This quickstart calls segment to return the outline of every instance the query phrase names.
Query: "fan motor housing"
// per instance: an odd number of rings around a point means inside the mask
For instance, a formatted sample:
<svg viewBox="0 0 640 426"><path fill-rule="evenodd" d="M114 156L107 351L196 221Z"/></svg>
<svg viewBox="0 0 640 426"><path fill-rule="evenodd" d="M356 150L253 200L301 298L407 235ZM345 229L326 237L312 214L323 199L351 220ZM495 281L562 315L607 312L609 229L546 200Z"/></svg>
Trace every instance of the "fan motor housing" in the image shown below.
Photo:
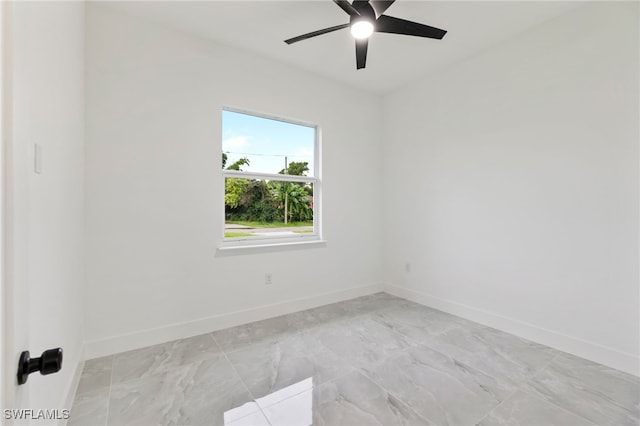
<svg viewBox="0 0 640 426"><path fill-rule="evenodd" d="M375 25L376 18L376 14L372 6L367 2L354 2L353 5L358 11L361 15L354 15L350 17L350 25L352 25L356 22L363 20L368 21Z"/></svg>
<svg viewBox="0 0 640 426"><path fill-rule="evenodd" d="M350 27L353 36L355 40L356 56L356 69L365 69L369 41L369 37L373 32L404 35L441 40L447 32L446 30L383 14L396 0L352 0L332 0L335 4L343 10L350 18L349 23L342 24L314 31L284 40L288 45Z"/></svg>

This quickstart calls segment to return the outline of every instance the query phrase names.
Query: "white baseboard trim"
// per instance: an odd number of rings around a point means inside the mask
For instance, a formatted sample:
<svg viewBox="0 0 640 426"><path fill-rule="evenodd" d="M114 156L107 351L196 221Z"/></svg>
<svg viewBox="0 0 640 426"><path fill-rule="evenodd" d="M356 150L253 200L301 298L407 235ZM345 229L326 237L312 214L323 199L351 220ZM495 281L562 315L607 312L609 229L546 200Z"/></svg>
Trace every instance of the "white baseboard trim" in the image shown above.
<svg viewBox="0 0 640 426"><path fill-rule="evenodd" d="M588 341L543 328L529 323L449 300L444 299L425 293L393 285L386 285L384 291L396 296L451 314L500 330L507 332L532 341L617 369L638 376L640 375L640 358L632 354L626 353Z"/></svg>
<svg viewBox="0 0 640 426"><path fill-rule="evenodd" d="M85 341L85 359L90 359L166 342L182 338L191 337L222 329L317 307L379 292L384 290L384 286L380 284L372 284L308 297L289 300L280 303L260 306L250 309L222 314L196 320L159 327L101 339Z"/></svg>
<svg viewBox="0 0 640 426"><path fill-rule="evenodd" d="M66 395L65 402L62 408L70 410L73 408L73 404L84 366L84 344L80 352L79 361L76 366L75 372ZM66 426L69 419L60 419L58 423L59 426Z"/></svg>

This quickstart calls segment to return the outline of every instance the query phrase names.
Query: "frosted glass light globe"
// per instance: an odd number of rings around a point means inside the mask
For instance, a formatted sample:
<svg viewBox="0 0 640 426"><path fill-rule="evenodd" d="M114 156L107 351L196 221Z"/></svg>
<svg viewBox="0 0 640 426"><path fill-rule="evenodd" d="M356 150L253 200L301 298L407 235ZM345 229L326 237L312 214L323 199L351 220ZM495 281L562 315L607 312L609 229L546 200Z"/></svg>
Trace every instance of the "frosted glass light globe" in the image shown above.
<svg viewBox="0 0 640 426"><path fill-rule="evenodd" d="M353 37L357 39L365 39L369 37L373 32L373 24L370 22L365 20L361 20L352 24L350 29Z"/></svg>

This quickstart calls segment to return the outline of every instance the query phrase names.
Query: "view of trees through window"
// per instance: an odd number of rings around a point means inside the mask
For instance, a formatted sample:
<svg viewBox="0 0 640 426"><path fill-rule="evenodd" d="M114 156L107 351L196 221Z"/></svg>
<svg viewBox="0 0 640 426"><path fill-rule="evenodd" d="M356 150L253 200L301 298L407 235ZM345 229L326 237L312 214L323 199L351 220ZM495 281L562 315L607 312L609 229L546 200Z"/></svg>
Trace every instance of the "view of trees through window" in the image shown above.
<svg viewBox="0 0 640 426"><path fill-rule="evenodd" d="M221 163L225 180L225 238L296 237L314 234L314 214L315 154L316 128L232 111L223 110L223 138Z"/></svg>

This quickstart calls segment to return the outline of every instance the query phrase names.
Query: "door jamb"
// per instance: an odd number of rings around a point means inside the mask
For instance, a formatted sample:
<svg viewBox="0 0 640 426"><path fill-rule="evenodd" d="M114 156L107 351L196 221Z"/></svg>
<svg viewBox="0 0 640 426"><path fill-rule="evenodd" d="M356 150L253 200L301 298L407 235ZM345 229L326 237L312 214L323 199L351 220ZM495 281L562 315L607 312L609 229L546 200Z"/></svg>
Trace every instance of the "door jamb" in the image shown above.
<svg viewBox="0 0 640 426"><path fill-rule="evenodd" d="M12 76L12 0L0 2L0 120L0 135L2 143L0 149L0 277L1 284L0 291L0 326L1 330L0 347L0 405L3 409L12 407L14 399L15 381L11 373L14 369L13 362L13 330L12 287L13 283L12 268L12 201L11 192L13 127Z"/></svg>

